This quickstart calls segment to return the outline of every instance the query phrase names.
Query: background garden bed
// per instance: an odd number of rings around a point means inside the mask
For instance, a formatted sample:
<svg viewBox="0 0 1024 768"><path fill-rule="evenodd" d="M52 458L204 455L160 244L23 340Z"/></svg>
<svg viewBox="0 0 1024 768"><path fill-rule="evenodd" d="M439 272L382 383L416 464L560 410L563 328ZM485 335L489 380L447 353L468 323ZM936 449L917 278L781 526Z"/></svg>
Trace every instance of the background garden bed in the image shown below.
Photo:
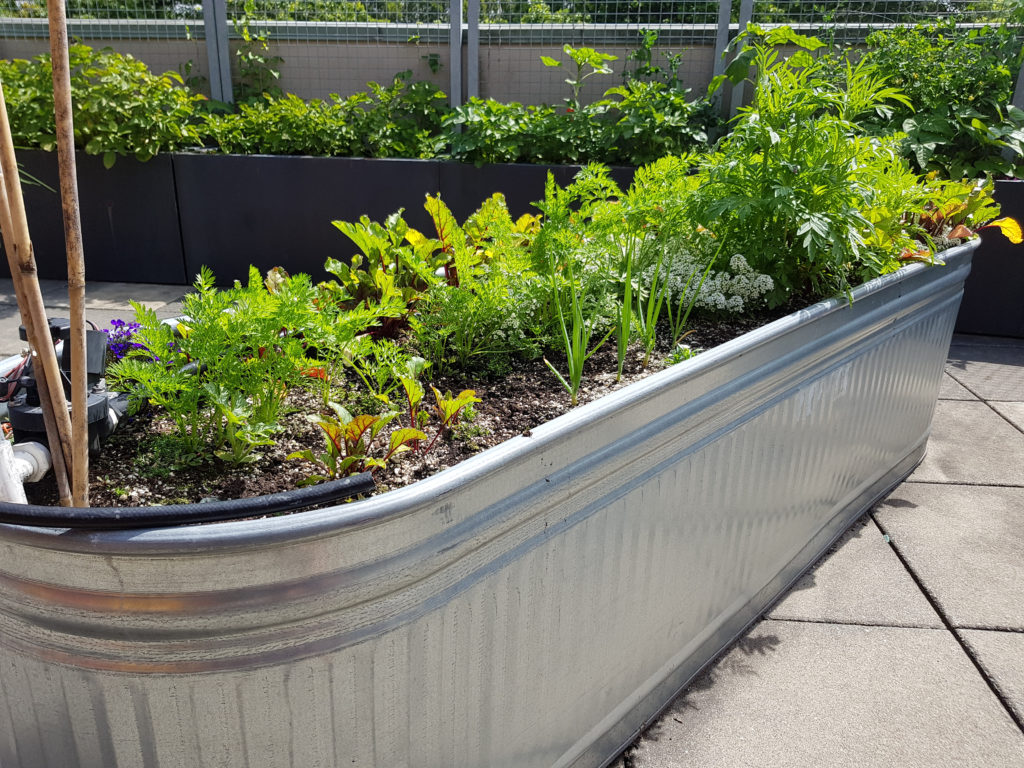
<svg viewBox="0 0 1024 768"><path fill-rule="evenodd" d="M246 277L250 263L264 271L276 266L324 279L323 263L326 256L348 257L351 243L329 223L334 219L352 219L364 213L377 221L404 206L406 218L413 227L428 229L431 223L419 203L426 194L438 193L459 219L465 218L495 189L503 191L513 216L535 211L530 204L543 197L544 180L550 169L560 184L567 184L580 166L488 165L479 168L467 164L434 160L164 154L144 163L123 157L108 171L97 157L78 153L87 280L189 284L203 264L210 266L221 285ZM1016 247L994 231L985 233L967 287L956 330L962 333L1024 337L1024 260ZM26 186L25 196L40 278L67 279L59 195L39 186ZM56 187L56 154L24 149L17 154L26 171ZM1006 214L1024 221L1024 181L996 181L995 196ZM617 166L611 175L625 189L635 169ZM0 267L0 275L10 275L5 261Z"/></svg>
<svg viewBox="0 0 1024 768"><path fill-rule="evenodd" d="M330 222L337 219L354 220L364 214L377 221L404 206L407 222L426 231L432 225L421 204L426 194L439 194L460 221L469 215L495 190L503 193L512 216L534 212L531 203L543 198L546 175L550 170L561 185L567 185L580 167L519 164L477 166L437 160L338 158L251 155L165 154L144 163L123 157L107 171L98 157L77 153L87 280L190 284L203 264L211 268L222 286L247 277L250 264L264 271L279 265L292 273L305 272L317 280L328 277L323 268L326 257L348 258L352 245ZM67 279L59 194L43 187L25 186L25 200L40 278ZM57 188L56 153L22 149L17 156L26 171L52 187ZM625 189L633 177L633 168L617 167L610 174ZM10 275L5 261L0 274Z"/></svg>

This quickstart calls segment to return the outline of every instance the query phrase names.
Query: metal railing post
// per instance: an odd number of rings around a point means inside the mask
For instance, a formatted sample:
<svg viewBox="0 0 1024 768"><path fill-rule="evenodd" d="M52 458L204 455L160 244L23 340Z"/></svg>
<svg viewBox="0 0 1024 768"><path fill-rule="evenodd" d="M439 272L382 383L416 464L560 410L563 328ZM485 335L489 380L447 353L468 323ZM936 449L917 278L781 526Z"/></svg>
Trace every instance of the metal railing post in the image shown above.
<svg viewBox="0 0 1024 768"><path fill-rule="evenodd" d="M715 50L715 58L713 68L713 76L717 76L723 74L725 69L724 54L730 39L730 28L732 0L719 0L719 12L718 17Z"/></svg>
<svg viewBox="0 0 1024 768"><path fill-rule="evenodd" d="M467 21L468 25L467 36L467 98L479 97L479 71L480 67L479 54L479 32L480 0L467 0Z"/></svg>
<svg viewBox="0 0 1024 768"><path fill-rule="evenodd" d="M752 19L753 5L753 0L741 0L738 18L737 34L741 33L746 30L747 26ZM733 86L732 90L729 113L730 118L734 117L743 103L745 86L745 81Z"/></svg>
<svg viewBox="0 0 1024 768"><path fill-rule="evenodd" d="M463 76L462 69L463 9L462 0L450 0L450 9L449 13L450 33L449 45L450 51L449 61L450 75L450 90L449 97L451 107L456 107L462 104L462 98Z"/></svg>
<svg viewBox="0 0 1024 768"><path fill-rule="evenodd" d="M204 25L208 62L209 80L212 99L230 103L233 102L233 93L230 64L231 60L228 42L228 30L226 10L226 0L202 0Z"/></svg>
<svg viewBox="0 0 1024 768"><path fill-rule="evenodd" d="M725 66L724 55L730 39L730 28L732 0L719 0L719 9L715 47L715 56L713 64L712 77L717 77L724 74ZM722 86L713 95L714 104L720 109L722 102Z"/></svg>
<svg viewBox="0 0 1024 768"><path fill-rule="evenodd" d="M1016 81L1011 104L1018 109L1024 109L1024 62L1022 62ZM1008 161L1013 161L1015 153L1010 147L1005 147L1001 153L1003 158Z"/></svg>

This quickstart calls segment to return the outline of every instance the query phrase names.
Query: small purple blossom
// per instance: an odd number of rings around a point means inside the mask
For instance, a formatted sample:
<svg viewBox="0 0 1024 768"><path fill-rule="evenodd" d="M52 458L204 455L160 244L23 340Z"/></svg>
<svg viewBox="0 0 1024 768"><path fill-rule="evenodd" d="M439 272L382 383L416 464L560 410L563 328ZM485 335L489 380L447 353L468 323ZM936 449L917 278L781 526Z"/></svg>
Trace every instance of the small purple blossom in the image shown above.
<svg viewBox="0 0 1024 768"><path fill-rule="evenodd" d="M108 336L108 350L111 360L119 360L123 358L132 350L145 348L143 344L132 341L132 337L141 326L135 322L129 322L119 319L113 319L109 322L111 327L103 330Z"/></svg>

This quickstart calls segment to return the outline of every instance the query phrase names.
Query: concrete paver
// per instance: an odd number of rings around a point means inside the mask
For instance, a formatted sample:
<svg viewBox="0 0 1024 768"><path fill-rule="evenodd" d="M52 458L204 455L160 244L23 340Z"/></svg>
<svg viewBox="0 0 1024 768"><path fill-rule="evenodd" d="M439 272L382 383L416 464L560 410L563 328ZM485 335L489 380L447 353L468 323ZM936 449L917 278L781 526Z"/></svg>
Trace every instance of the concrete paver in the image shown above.
<svg viewBox="0 0 1024 768"><path fill-rule="evenodd" d="M940 384L939 399L946 400L977 400L977 397L953 378L948 373L944 373Z"/></svg>
<svg viewBox="0 0 1024 768"><path fill-rule="evenodd" d="M1020 430L1024 433L1024 403L1018 402L995 402L991 404L998 413L1009 421ZM1022 468L1022 474L1024 474L1024 468Z"/></svg>
<svg viewBox="0 0 1024 768"><path fill-rule="evenodd" d="M99 328L109 327L111 320L116 318L130 320L134 317L129 299L134 299L154 309L159 317L164 318L181 314L181 299L190 288L183 286L152 284L117 283L93 283L86 286L86 320ZM18 328L21 322L11 279L0 279L0 358L21 353L26 346L18 337ZM40 289L49 318L67 317L70 313L66 282L53 280L40 281Z"/></svg>
<svg viewBox="0 0 1024 768"><path fill-rule="evenodd" d="M993 680L997 688L1020 718L1024 721L1024 634L1012 632L980 630L962 630L961 635L987 673Z"/></svg>
<svg viewBox="0 0 1024 768"><path fill-rule="evenodd" d="M943 630L853 626L766 620L701 677L672 706L672 710L642 737L628 757L633 768L735 768L742 765L763 768L892 768L934 768L941 765L962 768L1020 768L1024 737L953 637Z"/></svg>
<svg viewBox="0 0 1024 768"><path fill-rule="evenodd" d="M868 517L853 526L837 544L834 550L812 571L803 577L780 603L768 614L769 618L811 621L913 627L943 628L943 623L900 562L874 521Z"/></svg>
<svg viewBox="0 0 1024 768"><path fill-rule="evenodd" d="M1024 488L905 483L876 508L875 518L954 626L1018 629L1024 632Z"/></svg>
<svg viewBox="0 0 1024 768"><path fill-rule="evenodd" d="M908 479L912 482L979 483L998 485L1024 485L1024 435L983 402L940 400L937 404L932 431L924 460Z"/></svg>
<svg viewBox="0 0 1024 768"><path fill-rule="evenodd" d="M85 302L87 308L102 309L130 309L130 298L157 309L169 303L179 301L189 289L185 286L135 283L87 283ZM49 308L65 308L70 307L66 282L54 280L41 280L40 288L44 303ZM13 305L16 301L11 278L0 279L0 303Z"/></svg>
<svg viewBox="0 0 1024 768"><path fill-rule="evenodd" d="M925 460L908 481L842 538L832 552L773 609L766 619L692 683L614 768L642 768L816 766L1024 766L1024 408L1024 340L954 336Z"/></svg>
<svg viewBox="0 0 1024 768"><path fill-rule="evenodd" d="M1008 339L1004 340L982 339L961 336L954 339L945 369L954 379L985 400L1024 401L1024 340Z"/></svg>

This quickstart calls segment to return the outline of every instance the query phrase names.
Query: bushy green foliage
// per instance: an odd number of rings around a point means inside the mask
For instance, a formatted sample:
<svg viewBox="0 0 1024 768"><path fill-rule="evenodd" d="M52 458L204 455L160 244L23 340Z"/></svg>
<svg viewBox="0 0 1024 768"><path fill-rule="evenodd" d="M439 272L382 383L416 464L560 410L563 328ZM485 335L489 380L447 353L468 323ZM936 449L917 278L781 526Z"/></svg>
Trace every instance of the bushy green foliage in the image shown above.
<svg viewBox="0 0 1024 768"><path fill-rule="evenodd" d="M69 47L74 124L76 144L89 154L102 155L105 166L110 167L118 156L132 155L143 162L160 152L198 145L200 133L193 121L196 104L202 97L187 91L177 73L152 74L144 64L129 55L116 53L109 48L101 49L75 44ZM49 54L44 54L29 60L0 60L0 74L9 108L15 145L53 150L56 142L53 109L52 71Z"/></svg>
<svg viewBox="0 0 1024 768"><path fill-rule="evenodd" d="M206 270L187 299L178 333L140 306L134 348L110 369L112 385L129 390L135 403L160 407L177 425L178 454L193 459L207 453L238 464L273 439L284 396L295 387L318 388L322 412L309 414L323 435L325 451L301 450L292 456L318 464L328 478L359 470L383 470L397 455L423 455L480 401L470 389L442 395L429 376L487 376L541 355L575 405L596 349L615 336L620 376L629 355L647 367L659 347L673 363L694 353L681 345L691 312L727 315L791 299L848 294L853 283L895 270L907 260L933 261L938 247L968 237L998 214L989 186L917 175L901 155L902 136L870 136L863 127L865 116L887 118L911 102L873 61L812 57L823 44L787 29L749 29L737 42L725 78L753 80L754 100L712 152L667 155L639 169L628 191L615 186L605 166L590 163L563 189L549 173L539 215L513 220L499 194L461 223L438 196L426 196L432 231L412 230L399 211L382 221L334 222L356 249L347 261L330 259L325 268L337 278L314 287L308 277L250 270L249 284L218 292ZM263 122L274 146L289 150L311 140L331 153L356 138L331 131L333 124L375 125L357 122L372 111L362 99L307 103L289 97L241 108L239 115ZM512 124L552 118L551 125L571 126L550 144L595 141L619 123L608 117L621 103L577 104L574 89L565 110L472 102L469 106ZM389 88L373 87L373 106L410 126L394 147L434 120L438 95L424 86L409 101L400 77ZM660 99L679 95L660 75L609 93L656 113ZM510 130L471 151L507 159L523 151ZM640 132L651 156L673 148L662 136ZM1004 218L991 223L1019 241L1020 226ZM224 144L238 140L226 121L221 127ZM799 51L782 60L783 45Z"/></svg>
<svg viewBox="0 0 1024 768"><path fill-rule="evenodd" d="M318 99L307 101L290 94L280 99L265 99L257 103L239 105L237 113L210 114L206 119L205 131L209 141L223 152L230 154L260 153L290 155L355 156L362 154L363 140L357 132L352 110L347 103L336 100L326 102Z"/></svg>
<svg viewBox="0 0 1024 768"><path fill-rule="evenodd" d="M751 69L756 71L754 105L743 109L731 132L700 165L700 182L692 197L692 216L726 243L724 252L743 254L755 271L770 274L775 280L772 303L781 303L794 292L828 293L847 290L851 276L865 266L876 275L893 268L891 249L868 247L867 239L873 227L868 214L875 204L876 188L898 178L915 187L916 179L898 173L900 164L892 149L892 140L868 138L855 121L863 114L888 110L890 104L907 102L874 66L866 62L845 64L843 82L837 86L822 62L807 53L822 46L820 42L783 29L765 33L752 29L753 44L745 44L726 74L737 79ZM780 61L777 44L799 45L803 50Z"/></svg>
<svg viewBox="0 0 1024 768"><path fill-rule="evenodd" d="M371 157L402 157L427 158L436 156L444 143L441 133L442 122L447 111L446 95L431 83L423 81L410 82L412 71L406 70L395 75L391 83L386 86L372 82L368 84L369 92L357 94L346 100L348 104L362 106L362 112L356 120L355 130L363 137L363 155Z"/></svg>
<svg viewBox="0 0 1024 768"><path fill-rule="evenodd" d="M333 93L328 101L317 99L306 101L290 94L281 98L265 97L251 103L239 105L237 112L216 113L206 116L205 132L210 142L226 153L296 154L326 156L410 157L433 157L443 142L440 136L441 122L447 110L444 93L427 82L408 82L411 72L401 72L386 86L370 82L367 90L344 99Z"/></svg>
<svg viewBox="0 0 1024 768"><path fill-rule="evenodd" d="M953 21L876 32L868 37L867 60L890 76L890 83L903 91L909 102L893 105L891 115L868 115L864 123L874 134L904 131L903 151L919 171L938 170L953 178L974 177L988 173L1009 174L1024 156L1024 112L1009 105L1021 63L1021 44L1013 27L960 28ZM1013 160L1001 157L1005 148L1012 150Z"/></svg>
<svg viewBox="0 0 1024 768"><path fill-rule="evenodd" d="M708 145L708 127L718 122L711 103L706 99L688 100L688 92L671 89L663 83L633 81L629 85L610 88L602 100L562 110L549 106L530 106L475 98L451 111L444 124L449 129L450 155L453 159L479 164L501 162L523 162L552 164L601 162L611 164L643 164L670 154L679 154Z"/></svg>
<svg viewBox="0 0 1024 768"><path fill-rule="evenodd" d="M439 231L439 242L449 242L453 251L462 250L461 262L452 279L431 289L411 319L417 349L432 362L435 371L441 373L454 370L475 371L483 375L508 369L515 359L538 357L544 339L542 306L536 295L542 291L540 276L531 271L528 250L538 228L538 217L526 215L514 222L509 214L503 196L495 193L461 227L436 204L427 203Z"/></svg>
<svg viewBox="0 0 1024 768"><path fill-rule="evenodd" d="M256 446L269 443L274 432L282 402L289 389L304 382L304 374L317 363L309 355L310 350L343 345L378 323L374 307L362 307L339 314L305 275L290 277L276 269L266 280L252 267L248 283L224 290L215 290L213 275L205 267L183 303L184 318L175 329L159 320L153 310L133 304L139 326L133 338L139 345L107 370L111 385L129 393L136 408L146 405L161 407L175 423L181 454L195 455L210 451L235 463L248 460Z"/></svg>

